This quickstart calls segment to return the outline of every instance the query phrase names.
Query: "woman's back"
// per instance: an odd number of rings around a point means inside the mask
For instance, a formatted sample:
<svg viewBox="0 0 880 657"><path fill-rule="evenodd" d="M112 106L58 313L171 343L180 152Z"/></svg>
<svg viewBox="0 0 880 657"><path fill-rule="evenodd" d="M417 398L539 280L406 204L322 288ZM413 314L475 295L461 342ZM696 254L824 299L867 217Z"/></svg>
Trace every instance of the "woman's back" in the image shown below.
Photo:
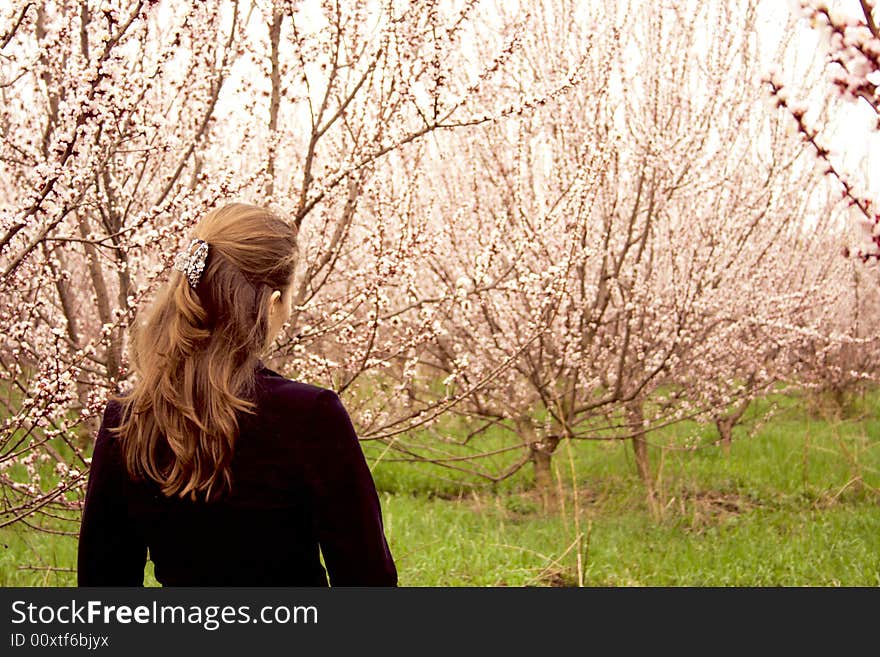
<svg viewBox="0 0 880 657"><path fill-rule="evenodd" d="M397 572L385 538L378 496L350 419L335 391L292 381L261 365L257 372L257 414L242 416L232 460L233 488L222 500L210 503L164 497L155 481L133 481L126 473L118 443L106 429L119 423L119 403L109 402L96 443L81 532L78 570L80 585L142 585L147 546L155 566L156 580L165 585L327 586L327 577L319 559L319 544L332 585L396 586Z"/></svg>

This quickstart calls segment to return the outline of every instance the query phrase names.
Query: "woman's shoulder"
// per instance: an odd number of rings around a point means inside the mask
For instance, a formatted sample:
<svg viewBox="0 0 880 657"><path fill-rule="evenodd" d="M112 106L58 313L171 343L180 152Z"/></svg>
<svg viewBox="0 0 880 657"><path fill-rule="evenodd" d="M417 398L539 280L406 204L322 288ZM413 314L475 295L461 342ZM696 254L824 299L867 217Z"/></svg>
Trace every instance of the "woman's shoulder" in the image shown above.
<svg viewBox="0 0 880 657"><path fill-rule="evenodd" d="M282 404L288 408L292 406L307 408L313 408L320 400L333 398L337 396L336 392L331 389L289 378L265 366L260 366L257 374L262 378L271 401Z"/></svg>
<svg viewBox="0 0 880 657"><path fill-rule="evenodd" d="M286 429L294 429L296 434L303 438L326 434L326 426L338 426L344 416L347 422L348 416L337 393L329 388L288 378L265 367L258 375L262 380L262 398L258 415L253 421L255 429L267 435L287 435ZM273 430L263 431L269 427Z"/></svg>
<svg viewBox="0 0 880 657"><path fill-rule="evenodd" d="M116 426L120 424L123 408L122 395L131 392L127 390L124 393L112 394L107 397L102 418L102 424L105 426Z"/></svg>

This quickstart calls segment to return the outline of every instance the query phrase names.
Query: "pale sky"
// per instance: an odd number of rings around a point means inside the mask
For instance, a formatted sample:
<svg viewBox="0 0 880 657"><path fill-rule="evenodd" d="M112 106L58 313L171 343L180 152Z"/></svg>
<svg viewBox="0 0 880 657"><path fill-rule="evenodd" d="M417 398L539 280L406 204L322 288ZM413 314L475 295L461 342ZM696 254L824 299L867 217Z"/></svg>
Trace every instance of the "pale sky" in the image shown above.
<svg viewBox="0 0 880 657"><path fill-rule="evenodd" d="M821 68L824 53L817 30L810 28L805 18L796 22L792 35L791 59L786 62L773 61L773 48L787 33L792 11L798 7L798 0L759 0L759 37L765 46L763 50L766 60L760 64L763 71L776 64L781 77L789 88L793 99L803 100L813 110L806 115L815 125L815 110L831 92L830 84L814 84L812 89L799 93L799 85L807 78L805 74L811 65ZM830 125L826 126L824 141L831 148L835 164L853 177L854 181L865 188L858 191L877 197L880 192L880 132L872 129L878 118L864 101L840 105ZM301 29L320 28L321 16L319 0L306 0L297 6L298 23ZM862 15L858 0L828 0L831 9L855 15ZM266 24L261 16L252 16L248 31L250 39L265 39ZM530 0L504 0L503 9L509 14L529 6ZM698 0L673 0L673 4L685 12ZM270 11L271 0L259 0L255 3L257 15L261 10ZM607 4L608 0L580 0L585 9L597 2ZM221 100L219 111L234 111L234 101L229 105ZM495 10L492 1L481 3L491 15ZM310 79L319 84L321 79L320 73L316 71ZM638 5L640 0L629 3L622 0L616 5L621 8L626 4ZM250 2L241 5L241 10L246 12ZM313 88L313 93L319 93L318 88ZM239 75L247 75L239 69Z"/></svg>
<svg viewBox="0 0 880 657"><path fill-rule="evenodd" d="M880 196L880 132L874 129L877 123L877 116L864 100L856 103L843 103L825 132L824 144L831 147L833 161L858 180L863 181L864 189L858 190L874 197ZM809 26L806 19L801 19L797 23L793 37L795 47L791 50L794 60L778 67L782 79L794 92L803 78L803 73L816 58L821 62L825 60L825 52L818 31ZM762 35L769 41L778 41L782 37L788 17L798 4L795 0L763 0L760 6ZM831 0L827 2L830 9L854 16L862 16L859 0ZM816 84L812 94L801 97L812 110L818 106L823 96L827 98L831 89L830 84ZM808 120L816 116L812 111L805 116ZM827 74L833 70L829 67L825 69Z"/></svg>

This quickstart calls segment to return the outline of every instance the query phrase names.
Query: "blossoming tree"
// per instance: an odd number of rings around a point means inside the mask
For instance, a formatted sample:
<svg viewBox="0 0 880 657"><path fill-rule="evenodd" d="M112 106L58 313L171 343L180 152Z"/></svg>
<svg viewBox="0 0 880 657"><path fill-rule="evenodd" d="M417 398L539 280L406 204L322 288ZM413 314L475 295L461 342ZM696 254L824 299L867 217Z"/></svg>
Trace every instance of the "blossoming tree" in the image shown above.
<svg viewBox="0 0 880 657"><path fill-rule="evenodd" d="M241 199L278 206L301 228L303 261L288 335L276 345L287 373L352 392L359 377L385 363L375 334L388 271L402 271L418 238L375 223L384 208L406 203L407 183L400 184L399 163L416 158L424 139L531 109L533 94L504 96L504 106L482 103L515 49L526 21L518 17L500 27L505 36L496 50L465 52L484 28L474 3L275 2L270 5L236 0L214 3L95 1L10 4L1 9L0 32L3 141L0 145L0 297L0 369L7 391L0 441L0 483L4 491L1 525L50 517L79 505L88 464L87 449L108 392L123 386L129 378L125 350L127 330L168 273L175 253L188 241L190 228L208 209L228 200Z"/></svg>
<svg viewBox="0 0 880 657"><path fill-rule="evenodd" d="M652 500L647 431L688 417L716 421L726 441L746 402L778 381L797 380L796 357L808 335L827 345L835 342L833 316L845 267L827 248L813 248L824 236L809 224L825 190L810 193L816 178L807 150L791 141L769 113L759 81L760 63L754 38L756 3L703 3L691 13L671 3L652 3L619 15L587 14L568 31L584 48L588 83L513 124L487 126L441 152L448 165L423 192L421 211L455 219L437 224L450 252L441 262L428 261L424 277L456 300L440 314L444 331L410 358L444 377L443 398L466 397L454 410L469 421L463 438L389 435L400 458L442 465L499 482L531 462L544 502L553 506L552 455L563 440L631 440L638 470ZM572 53L551 16L544 15L542 34L531 36L534 58L513 70L541 70L537 53L554 53L554 46ZM413 368L403 369L403 386L418 387ZM439 391L423 387L411 396L426 400ZM711 53L695 58L700 43L712 43ZM595 23L615 26L597 34L591 28ZM570 16L562 2L553 15ZM791 257L794 242L804 247Z"/></svg>

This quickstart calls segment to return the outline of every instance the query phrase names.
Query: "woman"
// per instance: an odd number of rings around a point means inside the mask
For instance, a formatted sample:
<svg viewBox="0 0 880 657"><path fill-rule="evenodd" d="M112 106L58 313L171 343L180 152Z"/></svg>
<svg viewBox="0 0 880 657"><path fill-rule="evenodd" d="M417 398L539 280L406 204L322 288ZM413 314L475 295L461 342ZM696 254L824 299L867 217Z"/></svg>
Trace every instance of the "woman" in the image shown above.
<svg viewBox="0 0 880 657"><path fill-rule="evenodd" d="M290 314L297 248L295 226L265 208L233 203L205 215L188 250L179 253L169 285L155 303L146 324L133 330L131 359L138 383L126 394L113 396L106 406L93 455L79 540L78 577L79 585L142 586L147 550L155 567L155 578L164 585L328 586L351 585L397 586L397 572L384 535L379 497L350 419L335 391L287 379L263 365L261 358Z"/></svg>

